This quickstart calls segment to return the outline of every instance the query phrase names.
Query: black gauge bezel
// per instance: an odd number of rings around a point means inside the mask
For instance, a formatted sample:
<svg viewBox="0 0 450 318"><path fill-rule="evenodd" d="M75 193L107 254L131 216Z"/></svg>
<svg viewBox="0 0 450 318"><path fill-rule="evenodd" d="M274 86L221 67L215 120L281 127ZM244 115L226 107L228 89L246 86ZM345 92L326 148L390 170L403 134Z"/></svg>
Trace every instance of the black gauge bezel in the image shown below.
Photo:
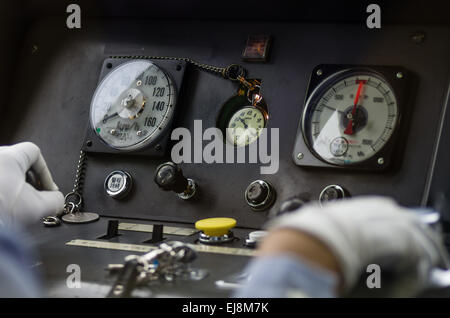
<svg viewBox="0 0 450 318"><path fill-rule="evenodd" d="M351 69L344 69L333 74L326 78L316 86L309 96L303 111L301 124L303 137L310 152L314 154L318 159L332 165L341 166L347 166L347 164L334 163L324 158L316 152L312 144L312 137L311 132L312 118L313 114L324 94L332 87L343 80L347 78L360 75L363 76L372 76L382 81L391 89L396 102L398 100L394 90L389 83L383 76L383 75L376 72L357 68ZM397 114L394 125L394 129L389 139L397 132L398 125L401 121L401 114L400 109L397 109ZM373 156L377 156L381 152L385 145L380 150L364 160L348 164L348 166L354 166L369 161Z"/></svg>
<svg viewBox="0 0 450 318"><path fill-rule="evenodd" d="M410 74L403 67L395 66L376 66L323 64L315 67L312 72L306 94L301 118L297 132L293 155L293 159L296 164L300 166L326 167L342 169L379 170L385 170L391 167L392 163L399 152L396 146L396 142L404 129L405 114L404 110L407 103L407 89L410 78ZM310 143L311 138L309 130L308 119L315 108L323 93L327 91L333 85L344 78L360 74L372 74L384 81L390 86L397 102L398 113L394 130L388 141L376 154L365 160L357 163L345 164L332 163L324 159L318 154L315 151Z"/></svg>
<svg viewBox="0 0 450 318"><path fill-rule="evenodd" d="M164 155L167 148L172 127L173 120L176 115L176 107L180 103L179 96L187 62L180 61L144 59L160 68L171 80L176 91L175 94L170 118L167 119L168 123L163 127L161 132L152 140L142 147L138 148L114 148L106 143L95 131L92 127L91 118L88 119L88 124L86 129L86 133L82 149L87 152L124 154L137 155L155 156L159 157ZM106 77L110 73L123 64L128 63L132 61L139 60L139 58L108 58L103 63L98 83L99 86Z"/></svg>

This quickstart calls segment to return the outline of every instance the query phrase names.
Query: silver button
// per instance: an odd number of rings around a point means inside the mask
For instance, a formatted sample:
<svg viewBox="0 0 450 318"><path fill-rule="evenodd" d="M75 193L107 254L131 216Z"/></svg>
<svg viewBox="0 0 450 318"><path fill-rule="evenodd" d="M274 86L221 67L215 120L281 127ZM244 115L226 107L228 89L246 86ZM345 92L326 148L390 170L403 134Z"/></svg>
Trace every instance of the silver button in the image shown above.
<svg viewBox="0 0 450 318"><path fill-rule="evenodd" d="M124 171L118 170L110 173L106 178L104 183L104 187L107 194L111 197L118 199L124 198L130 191L132 187L132 178L130 174Z"/></svg>

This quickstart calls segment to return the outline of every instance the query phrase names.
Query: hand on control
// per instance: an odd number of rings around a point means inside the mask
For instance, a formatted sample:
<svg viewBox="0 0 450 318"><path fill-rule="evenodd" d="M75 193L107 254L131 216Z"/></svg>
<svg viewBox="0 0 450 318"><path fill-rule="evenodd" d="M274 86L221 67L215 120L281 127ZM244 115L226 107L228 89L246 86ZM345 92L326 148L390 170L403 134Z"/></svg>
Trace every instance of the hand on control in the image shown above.
<svg viewBox="0 0 450 318"><path fill-rule="evenodd" d="M366 197L354 199L337 201L328 204L321 208L315 205L307 205L297 211L277 218L270 223L271 234L264 239L260 251L260 255L271 255L289 252L296 254L322 267L335 272L341 276L341 285L344 291L353 288L370 263L380 265L382 275L384 269L388 268L392 272L408 276L408 291L412 294L419 291L426 284L431 269L436 266L446 268L448 263L446 251L442 244L440 235L434 230L420 221L419 217L415 211L399 206L391 199L376 197Z"/></svg>
<svg viewBox="0 0 450 318"><path fill-rule="evenodd" d="M4 146L0 147L0 221L5 224L19 221L22 222L29 222L34 221L44 216L57 213L62 211L64 204L64 197L53 180L42 155L39 148L34 144L30 142L24 142L10 146ZM43 191L38 191L26 181L26 172L32 168L42 183Z"/></svg>

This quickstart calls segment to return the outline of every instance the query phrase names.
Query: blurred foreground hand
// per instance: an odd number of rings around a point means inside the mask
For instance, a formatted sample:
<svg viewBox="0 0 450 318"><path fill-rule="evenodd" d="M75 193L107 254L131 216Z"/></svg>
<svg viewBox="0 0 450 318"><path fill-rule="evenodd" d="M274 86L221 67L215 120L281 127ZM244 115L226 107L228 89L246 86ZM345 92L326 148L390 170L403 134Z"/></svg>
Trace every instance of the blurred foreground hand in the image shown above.
<svg viewBox="0 0 450 318"><path fill-rule="evenodd" d="M321 207L315 204L309 204L289 214L278 217L268 224L269 234L261 243L257 256L247 268L251 279L236 296L243 297L285 297L279 282L283 281L287 289L297 288L309 296L326 297L342 295L354 288L370 264L377 264L381 270L381 280L386 273L395 273L403 285L397 288L395 295L406 296L413 296L427 285L431 269L435 267L447 268L448 258L439 233L421 221L417 211L399 206L391 199L379 197L362 197L332 202ZM259 286L266 285L265 292L261 292ZM267 292L267 290L278 290L278 294ZM270 264L265 274L264 264Z"/></svg>

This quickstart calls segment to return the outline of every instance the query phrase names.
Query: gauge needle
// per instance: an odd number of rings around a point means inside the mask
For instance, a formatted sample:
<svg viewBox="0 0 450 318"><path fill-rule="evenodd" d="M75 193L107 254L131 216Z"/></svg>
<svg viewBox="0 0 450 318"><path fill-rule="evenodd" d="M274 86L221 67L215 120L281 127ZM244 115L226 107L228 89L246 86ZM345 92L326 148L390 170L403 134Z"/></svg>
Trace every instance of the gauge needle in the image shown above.
<svg viewBox="0 0 450 318"><path fill-rule="evenodd" d="M104 124L110 119L114 117L118 116L118 112L116 112L108 116L105 116L102 121Z"/></svg>
<svg viewBox="0 0 450 318"><path fill-rule="evenodd" d="M350 119L344 133L348 135L352 135L354 133L353 128L353 122L356 112L356 110L360 96L362 88L364 82L360 80L356 95L354 100L354 104L352 110Z"/></svg>

